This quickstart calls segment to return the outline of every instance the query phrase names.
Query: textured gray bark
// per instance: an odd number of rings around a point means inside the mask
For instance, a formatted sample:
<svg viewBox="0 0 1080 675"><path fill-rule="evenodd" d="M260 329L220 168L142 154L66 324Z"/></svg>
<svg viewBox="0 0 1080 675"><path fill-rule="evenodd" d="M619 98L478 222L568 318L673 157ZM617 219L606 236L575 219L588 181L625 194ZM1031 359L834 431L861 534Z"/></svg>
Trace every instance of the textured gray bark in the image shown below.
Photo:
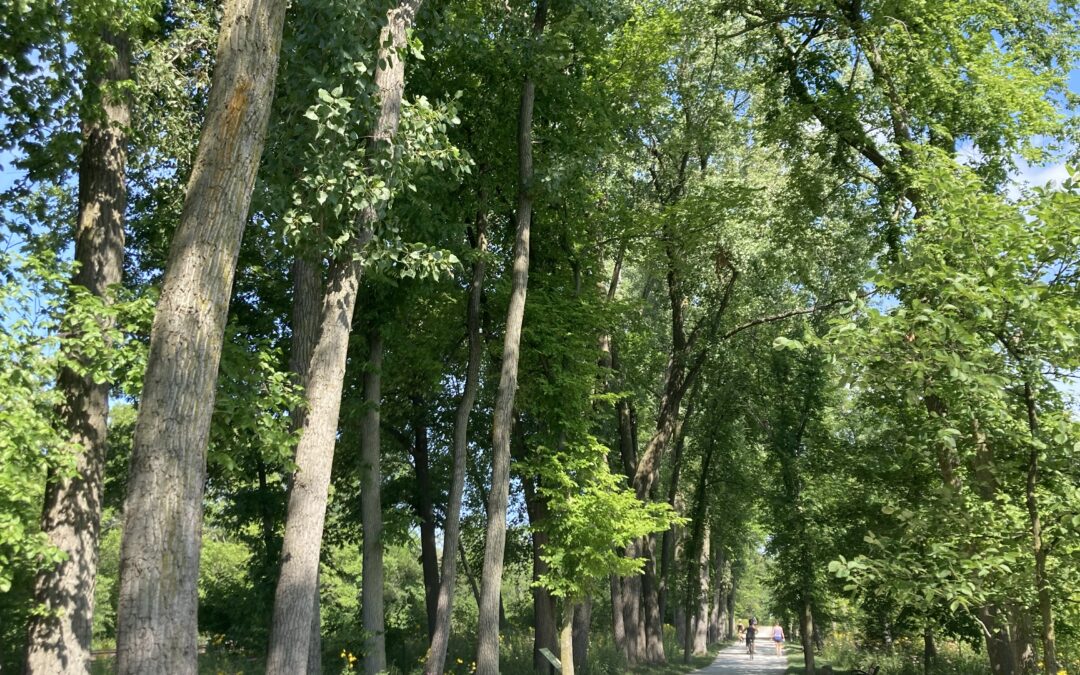
<svg viewBox="0 0 1080 675"><path fill-rule="evenodd" d="M694 606L688 607L688 611L694 611L692 645L693 655L702 655L707 652L708 642L708 627L709 597L699 580L698 588L695 589L697 602ZM701 569L707 572L709 566L710 532L706 526L704 539L700 552L699 562ZM699 574L698 579L703 578Z"/></svg>
<svg viewBox="0 0 1080 675"><path fill-rule="evenodd" d="M804 658L806 675L814 675L815 671L815 654L813 638L814 632L814 627L812 609L809 599L804 599L799 616L800 637Z"/></svg>
<svg viewBox="0 0 1080 675"><path fill-rule="evenodd" d="M345 369L345 359L360 273L360 263L334 265L323 303L320 336L312 357L306 392L306 413L296 455L297 469L290 488L285 534L282 549L282 564L275 596L274 614L267 671L271 673L300 673L306 666L309 653L322 533Z"/></svg>
<svg viewBox="0 0 1080 675"><path fill-rule="evenodd" d="M644 659L645 653L645 633L642 596L642 575L634 575L623 579L623 593L624 627L626 634L627 657L630 663L637 663ZM626 552L627 557L640 557L639 548L641 544L638 540L628 545Z"/></svg>
<svg viewBox="0 0 1080 675"><path fill-rule="evenodd" d="M518 125L518 188L515 243L513 250L512 283L504 339L502 365L493 418L492 477L487 511L488 515L478 623L477 675L499 675L499 614L506 529L506 516L509 488L510 436L513 419L513 405L517 387L519 352L528 281L533 179L532 126L535 86L532 77L527 74L522 87ZM539 0L533 24L533 39L542 33L546 19L547 0Z"/></svg>
<svg viewBox="0 0 1080 675"><path fill-rule="evenodd" d="M561 671L562 675L574 675L575 671L573 636L574 610L574 604L569 601L563 601L564 607L562 621L562 627L559 634L559 659L562 663L562 667ZM544 672L542 669L536 672Z"/></svg>
<svg viewBox="0 0 1080 675"><path fill-rule="evenodd" d="M584 670L587 662L593 602L592 597L590 596L575 606L573 624L573 652L575 669Z"/></svg>
<svg viewBox="0 0 1080 675"><path fill-rule="evenodd" d="M224 7L207 111L180 221L172 241L162 289L151 332L148 362L134 436L124 517L117 633L117 668L120 675L159 673L186 675L197 671L197 592L206 455L223 336L240 241L263 148L275 82L286 4L285 0L229 0Z"/></svg>
<svg viewBox="0 0 1080 675"><path fill-rule="evenodd" d="M1037 489L1039 477L1039 450L1034 444L1029 452L1025 490L1025 500L1031 528L1033 553L1035 561L1035 585L1041 621L1041 636L1043 644L1043 672L1047 675L1057 675L1058 669L1054 616L1052 607L1051 586L1047 574L1047 564L1048 550L1043 540L1042 528ZM1029 380L1024 381L1024 396L1029 428L1033 441L1037 441L1039 436L1039 423L1034 390Z"/></svg>
<svg viewBox="0 0 1080 675"><path fill-rule="evenodd" d="M109 386L64 368L57 385L65 400L59 411L71 443L79 449L76 477L48 480L42 517L42 530L52 545L67 555L67 559L55 567L39 571L34 583L34 601L50 612L32 615L28 628L28 642L23 664L24 672L45 674L86 672L89 667L101 512L103 468L105 464ZM83 115L83 145L79 171L79 208L75 232L75 259L80 265L71 282L108 301L108 289L121 281L124 250L124 213L126 202L126 128L131 117L127 100L107 98L98 106L87 105ZM101 37L116 52L87 85L84 97L100 95L108 85L130 79L130 48L126 37L106 34Z"/></svg>
<svg viewBox="0 0 1080 675"><path fill-rule="evenodd" d="M363 535L362 586L362 624L365 645L363 663L365 673L380 673L386 670L383 576L383 554L381 504L381 443L379 406L381 401L382 338L377 329L369 338L369 364L364 376L365 409L361 437L361 461L362 465L361 492L361 520Z"/></svg>
<svg viewBox="0 0 1080 675"><path fill-rule="evenodd" d="M708 635L708 643L713 644L720 641L726 617L726 593L725 574L726 558L722 546L716 545L713 552L713 576L711 600L711 606Z"/></svg>
<svg viewBox="0 0 1080 675"><path fill-rule="evenodd" d="M651 534L642 538L645 563L641 586L642 592L644 615L645 649L645 658L648 663L664 663L666 659L663 641L663 625L659 610L659 585L656 568L656 551L657 547L655 534Z"/></svg>
<svg viewBox="0 0 1080 675"><path fill-rule="evenodd" d="M419 521L421 545L421 558L425 595L425 606L429 641L434 635L436 620L439 585L438 555L436 539L436 530L432 497L434 491L431 482L429 462L429 444L427 424L422 413L418 413L417 418L414 422L414 441L412 449L416 482L414 492L414 508ZM424 402L419 400L414 402L417 407L422 409Z"/></svg>
<svg viewBox="0 0 1080 675"><path fill-rule="evenodd" d="M676 541L679 529L677 525L673 525L663 532L661 551L661 558L659 586L659 612L661 619L665 620L667 616L668 588L674 579L675 553ZM667 502L674 510L676 506L682 461L685 447L685 437L680 431L674 450L672 464L672 471L668 486ZM686 420L692 416L692 400L686 413Z"/></svg>
<svg viewBox="0 0 1080 675"><path fill-rule="evenodd" d="M297 467L290 492L282 554L282 564L276 591L267 672L291 675L302 671L310 650L313 598L317 584L319 559L352 320L363 267L361 261L345 258L332 262L322 306L319 335L312 357L306 394L306 414L296 456ZM400 119L404 79L402 46L423 0L404 0L388 12L388 21L380 35L380 44L374 78L380 97L380 111L370 137L372 147L389 142L396 133ZM373 206L364 210L357 224L356 247L361 248L372 238L372 228L378 217L378 210Z"/></svg>
<svg viewBox="0 0 1080 675"><path fill-rule="evenodd" d="M360 273L360 263L334 264L322 305L320 335L312 357L306 392L306 412L296 457L297 468L290 490L281 568L276 593L268 672L300 672L306 664L309 651L323 525L338 418L348 342ZM371 238L369 230L361 236Z"/></svg>
<svg viewBox="0 0 1080 675"><path fill-rule="evenodd" d="M432 638L424 671L426 675L442 674L449 640L453 598L456 579L456 557L453 552L458 548L460 539L460 517L468 455L468 423L476 398L479 382L479 373L484 347L480 327L480 311L486 265L480 255L474 264L467 311L467 324L469 348L464 387L455 415L453 458L453 465L444 532L442 570L437 605L435 628ZM481 254L486 251L485 217L482 210L477 216L475 250Z"/></svg>
<svg viewBox="0 0 1080 675"><path fill-rule="evenodd" d="M610 576L610 588L613 634L614 643L617 649L623 654L624 658L627 657L627 643L624 618L623 582L621 578L614 574Z"/></svg>
<svg viewBox="0 0 1080 675"><path fill-rule="evenodd" d="M622 579L621 602L623 614L624 650L628 663L633 664L638 663L645 657L645 633L642 609L642 580L640 574ZM622 397L616 405L619 434L620 456L623 468L629 480L633 481L637 460L637 433L636 418L631 402ZM632 558L640 556L640 542L634 541L627 546L625 555ZM611 353L613 368L617 372L620 368L617 345L613 340Z"/></svg>
<svg viewBox="0 0 1080 675"><path fill-rule="evenodd" d="M736 587L737 581L733 578L728 588L727 597L727 618L726 635L727 639L733 639L736 633L735 628L735 605Z"/></svg>
<svg viewBox="0 0 1080 675"><path fill-rule="evenodd" d="M707 572L709 544L707 484L717 443L711 442L706 446L701 468L695 488L691 530L688 550L686 595L684 606L687 613L684 619L685 625L683 662L688 664L691 652L698 653L698 632L696 628L705 616L698 615L702 594L701 573L703 564Z"/></svg>
<svg viewBox="0 0 1080 675"><path fill-rule="evenodd" d="M533 653L534 671L541 673L548 670L548 662L540 650L545 648L554 652L558 647L558 629L555 600L548 589L542 586L532 587L534 630ZM534 583L549 571L548 564L541 558L548 538L547 533L540 528L548 513L546 501L536 493L534 478L528 476L523 479L526 505L532 531L531 536L533 570L532 579Z"/></svg>
<svg viewBox="0 0 1080 675"><path fill-rule="evenodd" d="M323 294L321 272L318 264L298 254L293 265L292 342L290 356L290 370L294 374L295 382L306 389L311 359L319 336L321 305ZM321 622L318 577L312 597L313 609L308 651L307 673L318 674L322 672ZM294 430L302 428L306 411L301 406L291 412Z"/></svg>
<svg viewBox="0 0 1080 675"><path fill-rule="evenodd" d="M310 675L321 675L322 671L321 621L319 579L317 575L312 605L312 619L308 650L307 668L306 672Z"/></svg>

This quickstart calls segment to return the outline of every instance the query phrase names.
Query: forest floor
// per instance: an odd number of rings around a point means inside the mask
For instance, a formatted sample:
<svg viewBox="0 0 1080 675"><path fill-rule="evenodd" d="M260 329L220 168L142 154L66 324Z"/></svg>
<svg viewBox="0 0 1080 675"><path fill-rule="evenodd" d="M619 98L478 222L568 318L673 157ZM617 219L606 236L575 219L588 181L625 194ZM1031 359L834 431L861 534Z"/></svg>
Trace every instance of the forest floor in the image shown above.
<svg viewBox="0 0 1080 675"><path fill-rule="evenodd" d="M736 643L724 648L710 665L704 668L694 671L694 675L782 675L788 672L788 661L786 657L775 655L773 644L769 640L768 644L759 642L753 660L747 654L744 644Z"/></svg>

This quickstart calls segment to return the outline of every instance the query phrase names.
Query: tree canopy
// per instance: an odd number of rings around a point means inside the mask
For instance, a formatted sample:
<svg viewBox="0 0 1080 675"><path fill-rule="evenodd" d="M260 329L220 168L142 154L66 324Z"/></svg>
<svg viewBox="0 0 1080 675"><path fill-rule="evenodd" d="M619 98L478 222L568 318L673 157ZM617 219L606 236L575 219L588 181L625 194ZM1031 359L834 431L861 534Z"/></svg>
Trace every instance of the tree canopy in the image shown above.
<svg viewBox="0 0 1080 675"><path fill-rule="evenodd" d="M138 0L16 0L0 10L0 667L32 673L360 672L547 673L543 649L560 655L564 673L639 672L708 655L752 618L779 623L800 647L805 672L879 662L896 672L1080 673L1080 423L1075 402L1080 361L1080 155L1076 136L1080 6L1075 0L373 0Z"/></svg>

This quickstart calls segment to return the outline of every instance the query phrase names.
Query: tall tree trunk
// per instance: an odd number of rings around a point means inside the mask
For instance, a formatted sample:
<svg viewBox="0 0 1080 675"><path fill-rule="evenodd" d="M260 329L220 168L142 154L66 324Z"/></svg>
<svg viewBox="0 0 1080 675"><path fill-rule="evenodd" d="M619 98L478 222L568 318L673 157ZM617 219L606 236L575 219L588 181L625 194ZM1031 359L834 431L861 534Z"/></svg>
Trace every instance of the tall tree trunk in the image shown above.
<svg viewBox="0 0 1080 675"><path fill-rule="evenodd" d="M701 566L700 561L704 558L706 569L708 562L708 522L708 502L707 488L711 467L717 444L715 440L706 446L698 479L694 493L694 500L687 566L687 584L684 606L686 613L685 618L683 654L683 663L689 663L695 632L691 630L691 618L696 618L701 592Z"/></svg>
<svg viewBox="0 0 1080 675"><path fill-rule="evenodd" d="M623 583L624 625L626 633L628 660L631 664L638 663L645 659L646 649L646 643L642 593L642 576L639 574L624 578ZM630 543L627 549L627 557L639 557L640 540Z"/></svg>
<svg viewBox="0 0 1080 675"><path fill-rule="evenodd" d="M631 401L622 397L616 404L619 438L620 455L623 468L629 480L633 480L634 473L637 462L638 449L636 415ZM618 364L617 351L612 343L613 364ZM617 365L613 368L618 369Z"/></svg>
<svg viewBox="0 0 1080 675"><path fill-rule="evenodd" d="M659 586L656 569L656 537L654 533L642 538L644 549L645 564L642 579L642 595L644 606L646 661L650 663L664 663L666 660L663 641L663 624L659 609L659 600L658 596Z"/></svg>
<svg viewBox="0 0 1080 675"><path fill-rule="evenodd" d="M282 564L276 589L267 672L292 675L302 670L309 651L314 593L317 585L319 559L349 341L357 293L363 268L362 262L346 256L332 263L321 311L319 337L312 356L305 397L307 410L296 453L296 469L290 491L282 553ZM387 12L387 24L381 32L374 81L379 91L380 110L368 143L375 148L392 141L398 127L404 83L404 66L402 55L406 35L423 0L404 0ZM357 249L361 248L372 238L372 229L378 218L377 206L373 205L363 211L356 225Z"/></svg>
<svg viewBox="0 0 1080 675"><path fill-rule="evenodd" d="M321 307L323 293L321 273L319 265L298 253L293 263L292 341L289 366L296 383L306 390L312 355L319 338ZM317 575L312 600L312 612L311 633L309 639L307 673L322 673L322 657L319 585ZM306 412L302 405L291 412L294 430L302 429Z"/></svg>
<svg viewBox="0 0 1080 675"><path fill-rule="evenodd" d="M197 671L197 592L206 456L224 330L239 247L264 143L275 82L286 3L282 0L230 0L224 6L209 102L179 224L172 241L162 289L151 331L148 361L132 448L121 553L117 640L117 668L120 675L166 672L183 675Z"/></svg>
<svg viewBox="0 0 1080 675"><path fill-rule="evenodd" d="M1019 670L1019 658L1013 642L1014 636L1009 633L1009 619L1007 611L995 602L977 610L977 616L983 624L988 658L991 670L996 675L1011 675ZM996 503L998 499L998 481L993 469L995 460L993 450L979 424L978 418L974 419L973 438L975 446L975 461L973 486L982 500L988 503ZM956 469L961 465L954 448L939 449L939 467L946 484L958 493L963 484L962 476ZM949 412L946 404L935 397L927 397L927 412L944 417Z"/></svg>
<svg viewBox="0 0 1080 675"><path fill-rule="evenodd" d="M1038 602L1040 612L1043 647L1043 670L1046 675L1056 675L1058 670L1055 629L1050 584L1047 574L1047 549L1042 538L1042 529L1037 492L1039 465L1039 451L1034 442L1038 440L1039 426L1036 403L1033 389L1029 380L1024 381L1024 395L1029 429L1033 442L1028 456L1025 497L1032 535L1032 544L1035 561L1035 579Z"/></svg>
<svg viewBox="0 0 1080 675"><path fill-rule="evenodd" d="M814 626L811 602L808 598L804 598L799 616L800 638L804 656L805 669L806 675L814 675L815 671L815 654L813 638L814 634Z"/></svg>
<svg viewBox="0 0 1080 675"><path fill-rule="evenodd" d="M312 605L312 621L308 649L307 668L306 672L310 675L319 675L323 672L322 663L321 620L319 582L319 576L317 573Z"/></svg>
<svg viewBox="0 0 1080 675"><path fill-rule="evenodd" d="M622 579L621 596L624 620L625 647L624 651L629 664L639 663L645 656L645 635L642 611L642 580L640 574ZM620 458L628 480L632 481L637 463L637 435L636 418L632 404L627 398L621 398L616 405L619 434ZM635 558L641 556L641 544L636 540L628 545L625 553L627 557ZM617 345L613 340L612 345L612 363L615 370L620 368Z"/></svg>
<svg viewBox="0 0 1080 675"><path fill-rule="evenodd" d="M292 319L292 340L289 367L294 376L294 382L306 390L311 360L319 335L323 291L320 266L298 252L292 266L293 285ZM320 603L318 576L312 598L312 613L311 632L309 640L307 673L322 673L322 658ZM293 430L302 429L306 411L302 405L291 412Z"/></svg>
<svg viewBox="0 0 1080 675"><path fill-rule="evenodd" d="M574 675L575 671L573 636L574 611L574 603L567 598L563 602L563 610L562 627L560 633L559 647L560 659L562 666L561 671L562 675ZM536 672L544 672L542 669Z"/></svg>
<svg viewBox="0 0 1080 675"><path fill-rule="evenodd" d="M1009 602L1007 611L1009 619L1008 624L1008 632L1011 652L1014 658L1014 666L1015 672L1024 675L1032 675L1040 671L1036 632L1033 622L1033 613L1031 607L1019 602Z"/></svg>
<svg viewBox="0 0 1080 675"><path fill-rule="evenodd" d="M613 573L610 577L610 588L613 635L614 643L618 651L623 654L624 658L628 658L627 647L627 639L624 618L624 605L623 580Z"/></svg>
<svg viewBox="0 0 1080 675"><path fill-rule="evenodd" d="M735 601L737 580L732 575L732 579L727 591L727 620L726 635L727 639L732 639L736 637L735 622Z"/></svg>
<svg viewBox="0 0 1080 675"><path fill-rule="evenodd" d="M585 670L587 661L593 601L591 595L575 606L573 624L573 657L575 668L579 670Z"/></svg>
<svg viewBox="0 0 1080 675"><path fill-rule="evenodd" d="M708 632L709 598L704 585L700 581L702 577L700 572L698 576L699 581L696 590L696 605L688 607L688 611L694 611L693 655L701 655L707 653L708 643ZM710 530L706 528L699 558L700 567L707 573L709 565L710 541Z"/></svg>
<svg viewBox="0 0 1080 675"><path fill-rule="evenodd" d="M418 418L414 423L413 459L416 478L414 507L420 522L421 548L421 562L424 581L427 627L429 640L433 637L436 623L437 605L440 582L439 578L434 511L432 501L433 488L430 480L428 430L426 421L420 417L423 401L414 401L418 408Z"/></svg>
<svg viewBox="0 0 1080 675"><path fill-rule="evenodd" d="M661 561L659 587L659 612L662 620L667 619L668 587L674 576L675 546L678 529L678 525L672 525L668 530L664 531L662 538ZM685 445L685 436L681 434L676 442L672 460L672 471L668 486L667 503L674 509L676 505L681 468ZM691 415L688 409L687 418Z"/></svg>
<svg viewBox="0 0 1080 675"><path fill-rule="evenodd" d="M369 364L364 376L365 409L361 437L361 460L362 466L361 493L361 519L363 535L362 586L362 626L365 637L364 670L368 673L380 673L386 670L383 579L383 548L382 537L380 439L381 370L383 358L383 345L381 335L377 328L369 338Z"/></svg>
<svg viewBox="0 0 1080 675"><path fill-rule="evenodd" d="M540 674L548 671L548 663L540 650L546 648L554 652L558 645L558 630L555 600L546 587L537 585L532 588L534 614L534 635L533 654L534 670ZM535 584L548 570L548 564L541 558L548 538L546 532L542 530L542 525L548 516L546 501L536 493L533 477L525 477L524 481L526 505L530 521L533 569L532 580Z"/></svg>
<svg viewBox="0 0 1080 675"><path fill-rule="evenodd" d="M714 569L712 586L711 607L707 640L709 644L714 644L721 639L722 627L726 620L725 577L726 556L722 545L715 544L713 554L713 563Z"/></svg>
<svg viewBox="0 0 1080 675"><path fill-rule="evenodd" d="M493 418L492 476L488 507L488 515L478 624L477 675L499 675L499 611L506 528L506 516L509 487L510 440L514 401L517 385L520 339L527 292L533 194L532 120L535 96L535 85L530 74L526 74L521 93L518 126L518 187L515 242L513 249L512 283L505 330L502 365ZM532 40L537 39L544 29L547 12L547 0L538 0L532 30Z"/></svg>
<svg viewBox="0 0 1080 675"><path fill-rule="evenodd" d="M41 526L50 543L67 556L59 565L39 571L34 583L34 602L48 611L34 614L29 621L24 673L85 672L89 667L102 500L102 485L106 451L109 384L95 382L93 377L64 368L56 385L65 398L59 413L73 446L80 449L76 462L77 475L69 478L51 476L47 484ZM108 288L121 282L124 251L124 213L126 205L126 129L131 116L127 99L110 95L109 87L130 79L130 48L127 36L104 33L101 41L116 51L107 63L93 65L92 79L85 87L82 131L83 145L79 171L79 204L75 235L75 259L79 266L71 282L109 303ZM82 363L87 359L77 352L71 355ZM107 319L102 319L104 330L112 327ZM94 104L100 96L100 106Z"/></svg>
<svg viewBox="0 0 1080 675"><path fill-rule="evenodd" d="M479 254L474 262L467 309L468 355L464 387L455 415L453 458L453 465L443 539L442 575L438 594L435 630L432 636L425 668L425 675L439 675L443 671L449 639L453 597L456 578L455 552L460 540L460 514L466 473L468 452L468 423L476 398L484 346L480 324L481 303L486 266L482 255L486 250L486 219L481 198L481 208L476 221L475 251Z"/></svg>
<svg viewBox="0 0 1080 675"><path fill-rule="evenodd" d="M996 606L988 605L977 610L977 616L984 629L984 636L990 669L993 675L1013 675L1016 671L1016 660L1007 628L1007 623L1001 615Z"/></svg>

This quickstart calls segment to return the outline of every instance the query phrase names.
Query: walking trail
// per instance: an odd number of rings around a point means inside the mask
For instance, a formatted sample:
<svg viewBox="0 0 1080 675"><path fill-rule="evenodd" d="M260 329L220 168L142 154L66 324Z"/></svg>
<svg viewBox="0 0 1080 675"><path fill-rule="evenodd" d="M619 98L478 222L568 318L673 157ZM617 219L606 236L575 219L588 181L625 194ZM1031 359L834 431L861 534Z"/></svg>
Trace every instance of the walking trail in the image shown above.
<svg viewBox="0 0 1080 675"><path fill-rule="evenodd" d="M758 640L756 652L753 659L746 653L745 644L737 644L729 646L720 652L714 662L705 668L695 671L692 675L783 675L787 670L788 663L785 656L778 656L774 654L775 649L772 640Z"/></svg>

